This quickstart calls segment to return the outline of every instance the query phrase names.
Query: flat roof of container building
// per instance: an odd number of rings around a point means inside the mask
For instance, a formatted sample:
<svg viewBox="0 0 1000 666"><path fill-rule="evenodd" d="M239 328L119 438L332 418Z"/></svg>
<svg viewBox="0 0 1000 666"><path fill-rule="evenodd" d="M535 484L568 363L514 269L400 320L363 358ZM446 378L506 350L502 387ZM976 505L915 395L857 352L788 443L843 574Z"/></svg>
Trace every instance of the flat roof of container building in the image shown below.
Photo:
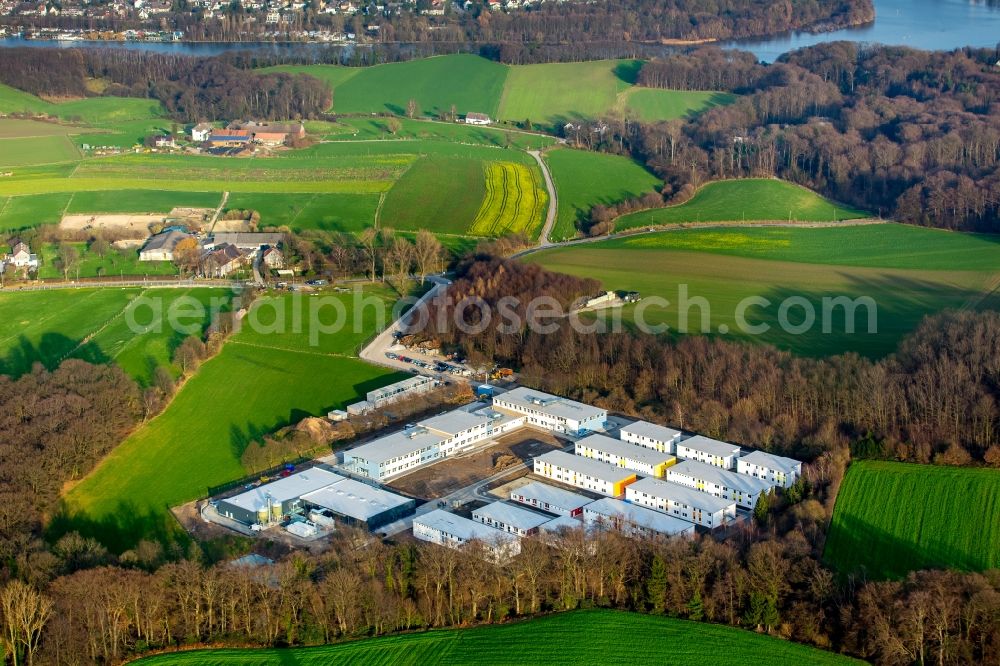
<svg viewBox="0 0 1000 666"><path fill-rule="evenodd" d="M338 474L314 467L257 487L232 497L224 499L226 503L254 512L267 509L269 496L272 505L292 500L311 492L338 482L346 478Z"/></svg>
<svg viewBox="0 0 1000 666"><path fill-rule="evenodd" d="M705 452L711 455L722 457L734 455L739 455L741 449L738 445L713 439L699 435L696 435L680 441L676 445Z"/></svg>
<svg viewBox="0 0 1000 666"><path fill-rule="evenodd" d="M422 427L419 426L396 432L345 452L345 456L362 458L370 463L380 463L399 457L405 456L429 446L439 445L445 438Z"/></svg>
<svg viewBox="0 0 1000 666"><path fill-rule="evenodd" d="M686 460L668 468L668 476L676 474L706 481L735 490L747 493L754 493L772 488L772 484L762 479L720 468L716 466L692 460Z"/></svg>
<svg viewBox="0 0 1000 666"><path fill-rule="evenodd" d="M501 501L497 501L475 510L473 514L474 518L481 516L490 518L495 522L499 522L521 530L531 530L551 520L551 516L545 515L520 506Z"/></svg>
<svg viewBox="0 0 1000 666"><path fill-rule="evenodd" d="M655 466L674 459L673 455L663 453L628 442L600 434L592 434L578 441L576 447L587 447L604 452L637 461L641 463Z"/></svg>
<svg viewBox="0 0 1000 666"><path fill-rule="evenodd" d="M580 520L565 515L561 515L541 525L538 529L548 532L556 533L564 529L574 530L585 526Z"/></svg>
<svg viewBox="0 0 1000 666"><path fill-rule="evenodd" d="M386 511L413 503L412 499L367 484L350 478L343 478L343 480L302 496L303 500L334 512L357 520L366 521Z"/></svg>
<svg viewBox="0 0 1000 666"><path fill-rule="evenodd" d="M491 420L487 415L472 413L461 409L457 409L419 421L420 426L452 436L478 426L484 425Z"/></svg>
<svg viewBox="0 0 1000 666"><path fill-rule="evenodd" d="M423 515L414 518L414 524L418 523L465 541L477 539L487 543L510 542L518 540L516 535L490 527L480 522L476 521L453 514L442 509L436 509Z"/></svg>
<svg viewBox="0 0 1000 666"><path fill-rule="evenodd" d="M518 495L567 510L574 510L590 503L594 500L578 493L536 481L533 481L523 486L511 491L511 495Z"/></svg>
<svg viewBox="0 0 1000 666"><path fill-rule="evenodd" d="M550 416L582 421L601 416L606 414L606 410L565 398L549 394L525 387L519 387L495 397L494 401L505 401L526 409L532 409Z"/></svg>
<svg viewBox="0 0 1000 666"><path fill-rule="evenodd" d="M647 437L654 440L668 442L676 439L681 436L681 431L664 426L644 421L637 421L620 429L620 433L629 433Z"/></svg>
<svg viewBox="0 0 1000 666"><path fill-rule="evenodd" d="M383 387L367 392L367 399L372 402L385 397L389 397L405 391L423 387L434 382L433 378L423 375L419 375L405 379Z"/></svg>
<svg viewBox="0 0 1000 666"><path fill-rule="evenodd" d="M627 491L645 493L654 497L675 501L703 511L714 513L726 509L735 505L735 501L722 499L708 493L683 485L650 477L645 477L630 485Z"/></svg>
<svg viewBox="0 0 1000 666"><path fill-rule="evenodd" d="M589 458L575 455L559 450L554 450L537 457L535 460L592 477L603 481L616 482L636 474L634 470L629 470Z"/></svg>
<svg viewBox="0 0 1000 666"><path fill-rule="evenodd" d="M763 451L753 451L739 459L742 461L764 467L770 469L779 470L788 474L793 473L797 467L801 465L801 462L793 459L768 453Z"/></svg>
<svg viewBox="0 0 1000 666"><path fill-rule="evenodd" d="M585 507L584 512L595 514L609 518L619 517L626 521L635 525L668 535L674 535L694 531L693 523L641 506L629 503L613 498L603 498Z"/></svg>

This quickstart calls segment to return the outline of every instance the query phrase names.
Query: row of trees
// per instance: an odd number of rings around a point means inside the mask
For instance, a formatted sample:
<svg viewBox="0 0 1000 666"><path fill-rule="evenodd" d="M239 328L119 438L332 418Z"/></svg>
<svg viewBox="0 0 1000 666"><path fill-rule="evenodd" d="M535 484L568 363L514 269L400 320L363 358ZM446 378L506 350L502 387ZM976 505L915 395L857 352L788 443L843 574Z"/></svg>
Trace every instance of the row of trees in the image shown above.
<svg viewBox="0 0 1000 666"><path fill-rule="evenodd" d="M922 462L968 463L971 457L1000 465L1000 313L951 312L927 320L902 344L895 355L875 362L852 354L822 359L800 358L773 348L688 336L675 341L628 332L587 333L578 331L563 319L554 319L555 333L535 332L525 325L510 331L501 317L495 317L483 328L479 307L464 308L458 318L474 328L458 329L454 309L464 302L483 302L494 309L502 297L516 297L524 322L526 305L539 297L553 298L565 308L576 298L598 292L598 282L548 272L535 265L483 258L462 264L446 301L431 306L448 310L442 315L432 311L428 320L436 326L424 334L451 348L459 348L470 361L520 368L521 382L607 408L807 460L831 449L864 440L877 442L867 455ZM447 323L446 331L437 330L438 322Z"/></svg>
<svg viewBox="0 0 1000 666"><path fill-rule="evenodd" d="M663 193L669 201L679 202L707 180L755 176L777 176L797 182L845 202L910 223L961 230L1000 231L1000 68L996 67L1000 49L962 50L946 53L842 42L819 45L788 54L771 66L760 65L751 55L706 48L645 63L638 76L642 85L677 89L719 89L742 94L734 104L710 109L692 120L643 123L620 117L605 119L609 130L596 137L595 149L633 153L667 181Z"/></svg>

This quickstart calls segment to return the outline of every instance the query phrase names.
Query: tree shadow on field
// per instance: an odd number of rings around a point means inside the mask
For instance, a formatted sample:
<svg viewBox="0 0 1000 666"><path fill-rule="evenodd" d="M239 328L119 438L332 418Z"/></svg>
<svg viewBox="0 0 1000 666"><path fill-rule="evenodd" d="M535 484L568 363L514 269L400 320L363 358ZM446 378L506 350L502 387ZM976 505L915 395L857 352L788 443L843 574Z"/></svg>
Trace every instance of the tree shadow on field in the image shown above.
<svg viewBox="0 0 1000 666"><path fill-rule="evenodd" d="M616 77L622 81L631 85L636 85L638 81L638 76L643 64L640 60L630 60L618 64L614 67L613 72Z"/></svg>
<svg viewBox="0 0 1000 666"><path fill-rule="evenodd" d="M171 515L167 507L160 513L148 507L142 507L133 501L121 501L116 504L114 510L106 515L96 518L83 511L72 511L64 500L46 528L46 539L53 543L66 534L72 532L77 532L83 536L96 539L113 553L118 554L135 547L140 540L156 541L164 546L165 551L170 552L170 546L186 547L191 539Z"/></svg>
<svg viewBox="0 0 1000 666"><path fill-rule="evenodd" d="M0 359L0 375L7 375L15 379L20 376L29 372L35 363L40 363L48 370L54 369L71 353L73 358L78 358L94 364L110 364L110 359L94 342L88 342L81 345L79 340L71 338L60 333L44 333L36 345L22 335L6 356Z"/></svg>

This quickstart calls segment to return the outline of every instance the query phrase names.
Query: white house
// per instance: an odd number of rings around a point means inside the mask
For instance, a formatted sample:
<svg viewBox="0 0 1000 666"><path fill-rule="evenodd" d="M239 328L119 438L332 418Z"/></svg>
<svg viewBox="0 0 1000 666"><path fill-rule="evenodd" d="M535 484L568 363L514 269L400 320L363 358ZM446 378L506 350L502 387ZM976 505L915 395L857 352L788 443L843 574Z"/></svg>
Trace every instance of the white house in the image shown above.
<svg viewBox="0 0 1000 666"><path fill-rule="evenodd" d="M499 501L487 505L473 511L472 518L490 527L523 537L536 533L539 527L551 520L551 516L544 515L526 508Z"/></svg>
<svg viewBox="0 0 1000 666"><path fill-rule="evenodd" d="M801 475L801 462L790 458L779 456L761 451L755 451L737 459L737 472L743 474L768 481L783 488L789 488Z"/></svg>
<svg viewBox="0 0 1000 666"><path fill-rule="evenodd" d="M613 497L620 497L624 495L625 487L636 480L636 473L606 463L556 450L534 458L534 473L563 483Z"/></svg>
<svg viewBox="0 0 1000 666"><path fill-rule="evenodd" d="M677 455L676 446L681 437L681 431L645 421L638 421L620 429L619 436L624 441L661 452Z"/></svg>
<svg viewBox="0 0 1000 666"><path fill-rule="evenodd" d="M513 534L492 528L479 522L455 515L440 509L436 509L413 519L413 534L415 538L440 545L458 549L472 541L479 541L495 560L503 560L520 553L520 540Z"/></svg>
<svg viewBox="0 0 1000 666"><path fill-rule="evenodd" d="M576 435L582 435L594 430L602 429L607 421L607 410L599 408L525 387L519 387L493 398L493 406L498 409L525 416L527 425L535 425L552 431Z"/></svg>
<svg viewBox="0 0 1000 666"><path fill-rule="evenodd" d="M533 481L525 485L511 491L510 496L511 500L558 515L572 517L582 515L582 508L594 500L574 492L539 482Z"/></svg>
<svg viewBox="0 0 1000 666"><path fill-rule="evenodd" d="M600 434L592 434L576 442L575 447L575 454L579 456L590 458L616 466L660 478L664 477L669 466L676 463L676 458L672 455L613 438Z"/></svg>
<svg viewBox="0 0 1000 666"><path fill-rule="evenodd" d="M690 535L694 533L694 525L689 522L645 507L627 503L613 498L603 498L584 507L584 523L591 527L621 530L629 535L650 536L663 536Z"/></svg>
<svg viewBox="0 0 1000 666"><path fill-rule="evenodd" d="M688 459L668 469L667 480L699 490L723 499L734 501L738 507L753 509L761 493L769 491L774 485L766 481L720 468L720 467Z"/></svg>
<svg viewBox="0 0 1000 666"><path fill-rule="evenodd" d="M736 518L736 505L734 501L720 498L680 484L651 478L644 478L626 487L626 502L642 505L681 519L709 528L714 528Z"/></svg>
<svg viewBox="0 0 1000 666"><path fill-rule="evenodd" d="M11 241L11 252L0 263L0 268L5 264L9 264L19 269L37 269L39 265L39 261L36 254L32 254L29 245L19 240Z"/></svg>
<svg viewBox="0 0 1000 666"><path fill-rule="evenodd" d="M191 131L191 137L193 142L203 142L208 140L214 130L213 126L209 123L202 122L195 125Z"/></svg>
<svg viewBox="0 0 1000 666"><path fill-rule="evenodd" d="M466 114L465 119L465 124L476 125L488 125L492 122L490 118L487 114L472 112Z"/></svg>
<svg viewBox="0 0 1000 666"><path fill-rule="evenodd" d="M693 460L730 470L736 470L736 459L740 456L741 450L739 446L702 436L698 435L682 440L676 444L676 454L678 458L685 460Z"/></svg>

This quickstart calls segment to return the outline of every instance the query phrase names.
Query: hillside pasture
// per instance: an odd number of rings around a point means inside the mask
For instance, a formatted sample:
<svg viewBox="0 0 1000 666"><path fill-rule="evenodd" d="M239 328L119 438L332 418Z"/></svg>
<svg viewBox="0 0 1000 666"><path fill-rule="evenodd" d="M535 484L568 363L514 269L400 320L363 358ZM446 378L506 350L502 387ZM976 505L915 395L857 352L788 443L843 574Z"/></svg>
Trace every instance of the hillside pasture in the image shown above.
<svg viewBox="0 0 1000 666"><path fill-rule="evenodd" d="M485 178L486 195L478 213L469 230L469 234L483 236L500 236L511 233L520 233L532 239L536 236L546 211L548 198L540 176L527 166L508 162L496 162L486 165Z"/></svg>
<svg viewBox="0 0 1000 666"><path fill-rule="evenodd" d="M52 104L31 94L0 83L0 114L14 114L23 113L38 114L50 112Z"/></svg>
<svg viewBox="0 0 1000 666"><path fill-rule="evenodd" d="M308 344L308 335L279 327L268 333L243 328L183 386L164 412L139 428L66 496L66 511L58 523L61 530L77 529L86 534L100 534L102 541L120 552L146 537L169 538L176 526L166 512L167 508L205 495L207 487L245 476L240 457L247 445L281 426L346 405L371 390L400 378L350 356L360 336L369 336L375 331L373 308L365 309L356 332L352 325L340 335L331 334L318 349ZM292 295L261 299L254 306L254 311L273 307L273 298L292 305ZM348 312L353 311L353 294L337 295ZM375 289L369 294L389 303L387 292ZM307 311L302 316L306 332L310 329L310 317Z"/></svg>
<svg viewBox="0 0 1000 666"><path fill-rule="evenodd" d="M690 117L713 107L731 104L736 100L736 95L714 91L682 91L653 88L633 87L624 94L624 105L627 113L643 121L650 122Z"/></svg>
<svg viewBox="0 0 1000 666"><path fill-rule="evenodd" d="M268 193L240 193L232 195L227 202L227 209L255 210L261 214L261 227L287 227L295 231L318 229L327 231L356 232L373 225L380 198L379 194L289 194L272 192Z"/></svg>
<svg viewBox="0 0 1000 666"><path fill-rule="evenodd" d="M952 308L983 309L1000 306L995 288L1000 272L1000 259L987 240L939 231L933 241L924 236L924 230L900 226L863 256L862 267L852 248L865 245L865 238L876 238L876 231L865 226L839 229L786 229L778 238L770 237L761 229L717 230L686 230L616 239L542 251L525 258L555 271L599 279L607 289L638 291L645 301L604 315L621 317L626 327L642 320L649 327L669 326L669 334L697 333L774 345L801 355L822 356L850 351L871 357L881 357L893 351L901 338L913 331L924 316ZM853 299L867 297L875 301L874 332L869 332L869 309L861 305L854 310L854 332L848 330L846 308L834 307L824 316L823 299L844 296ZM816 316L813 324L798 332L807 317L803 306L789 307L786 316L790 327L781 327L780 305L792 296L806 299ZM914 245L925 247L926 253L914 252L908 261L900 261L894 249L906 246L906 233L914 232ZM709 306L680 308L682 287L689 299L704 298ZM750 303L744 313L745 325L737 318L739 305L751 297L767 299L767 303ZM861 234L857 242L837 244L854 232ZM823 262L805 263L806 258L826 253ZM680 312L688 313L686 332L681 325ZM971 257L968 271L963 268L962 256ZM920 259L932 252L936 263ZM768 326L763 332L752 333L759 324ZM651 297L666 299L668 304L656 302ZM708 327L703 327L702 314L707 316Z"/></svg>
<svg viewBox="0 0 1000 666"><path fill-rule="evenodd" d="M701 187L691 199L683 204L638 212L620 217L616 222L616 230L685 223L774 221L783 222L827 222L868 217L867 213L826 199L808 189L788 182L775 179L743 179L712 182Z"/></svg>
<svg viewBox="0 0 1000 666"><path fill-rule="evenodd" d="M572 238L577 235L579 224L586 220L592 207L598 204L610 205L654 191L661 185L661 181L639 164L629 158L601 153L563 148L547 151L543 156L549 167L558 195L558 217L552 233L553 240Z"/></svg>
<svg viewBox="0 0 1000 666"><path fill-rule="evenodd" d="M876 461L855 461L850 466L840 488L826 545L825 559L844 574L862 572L872 579L900 579L911 571L929 568L952 568L975 571L1000 567L1000 521L995 520L1000 510L1000 470L963 468Z"/></svg>
<svg viewBox="0 0 1000 666"><path fill-rule="evenodd" d="M396 184L387 194L380 216L380 226L413 231L424 229L437 233L464 234L477 217L485 190L485 178L482 163L478 160L459 157L442 157L434 155L421 158Z"/></svg>
<svg viewBox="0 0 1000 666"><path fill-rule="evenodd" d="M400 128L395 134L391 133L388 118L362 118L343 118L336 128L317 127L324 139L336 141L353 141L377 139L392 140L437 140L504 148L525 149L541 149L555 144L555 138L547 135L485 126L469 125L459 122L449 122L396 118Z"/></svg>
<svg viewBox="0 0 1000 666"><path fill-rule="evenodd" d="M0 167L9 167L75 161L81 156L73 143L64 135L48 135L44 136L17 138L0 138Z"/></svg>
<svg viewBox="0 0 1000 666"><path fill-rule="evenodd" d="M627 662L639 666L664 664L666 650L669 654L668 663L678 666L819 666L861 663L847 657L757 633L726 626L692 622L680 619L601 609L565 612L504 625L413 633L310 648L278 649L223 649L170 653L139 660L140 664L152 666L197 664L201 666L276 666L293 663L302 666L318 666L322 664L433 665L465 665L517 666L528 662L572 666L594 662L594 655L621 654L623 635L634 645L661 645L663 650L634 650L629 652Z"/></svg>

